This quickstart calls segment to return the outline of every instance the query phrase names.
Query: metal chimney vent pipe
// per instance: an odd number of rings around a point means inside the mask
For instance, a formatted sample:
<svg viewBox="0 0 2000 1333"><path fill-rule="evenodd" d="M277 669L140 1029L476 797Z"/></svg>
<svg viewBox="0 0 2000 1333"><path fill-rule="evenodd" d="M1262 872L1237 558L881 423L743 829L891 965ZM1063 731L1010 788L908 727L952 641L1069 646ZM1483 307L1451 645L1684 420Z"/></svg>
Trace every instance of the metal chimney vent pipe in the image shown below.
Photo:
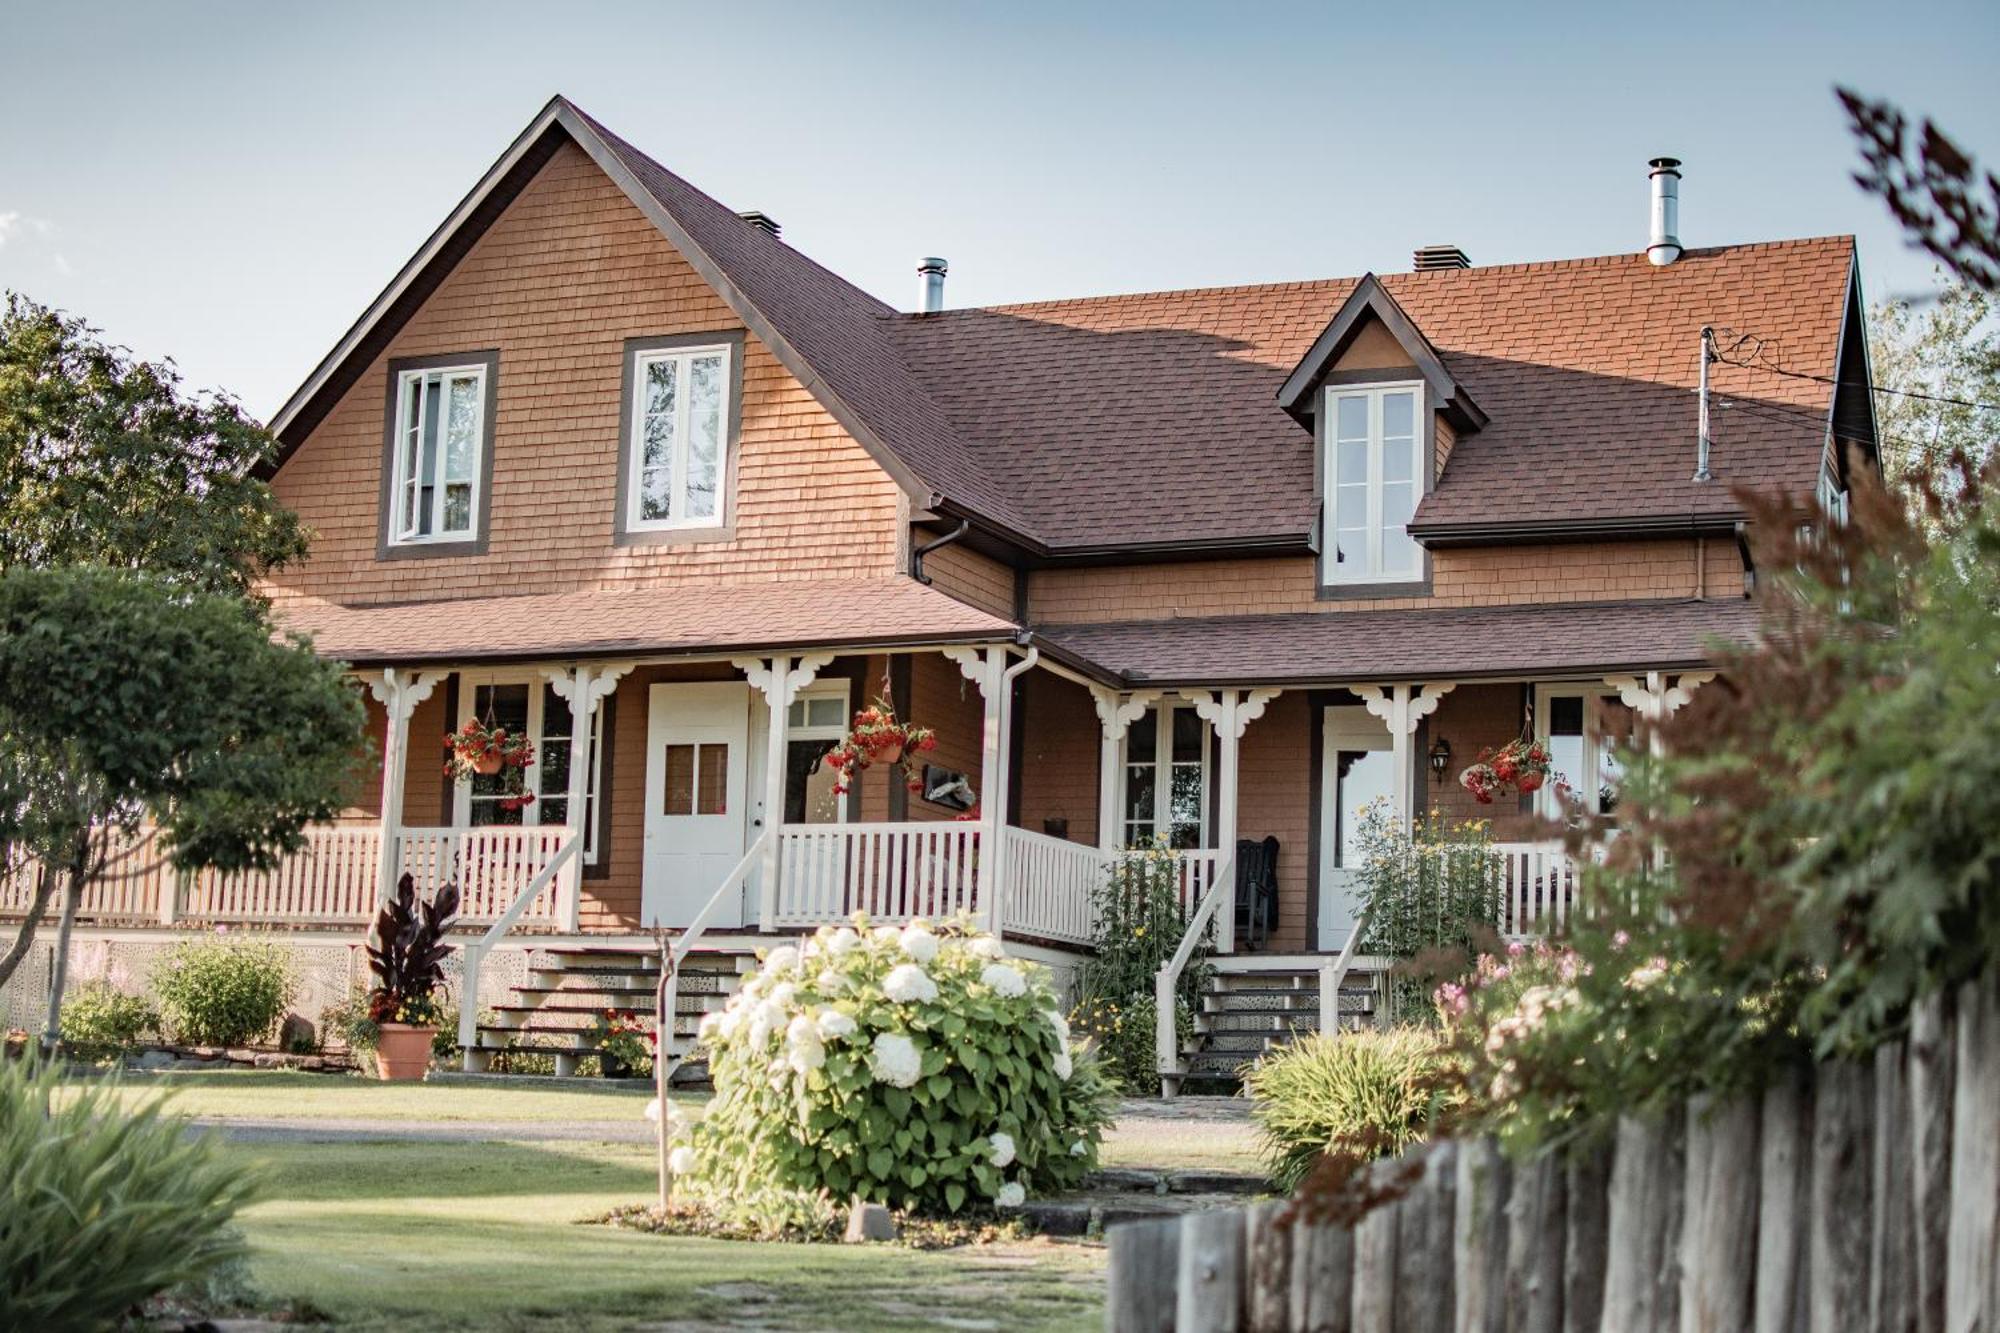
<svg viewBox="0 0 2000 1333"><path fill-rule="evenodd" d="M944 284L948 269L947 260L937 257L928 257L921 259L917 270L922 281L922 312L927 313L937 313L943 309L944 295Z"/></svg>
<svg viewBox="0 0 2000 1333"><path fill-rule="evenodd" d="M1667 266L1675 262L1684 252L1678 234L1678 187L1681 176L1679 159L1660 157L1649 161L1649 176L1651 184L1651 223L1647 257L1654 266Z"/></svg>
<svg viewBox="0 0 2000 1333"><path fill-rule="evenodd" d="M1467 269L1472 266L1469 258L1463 250L1454 245L1442 244L1424 246L1415 250L1412 257L1413 271L1420 272Z"/></svg>

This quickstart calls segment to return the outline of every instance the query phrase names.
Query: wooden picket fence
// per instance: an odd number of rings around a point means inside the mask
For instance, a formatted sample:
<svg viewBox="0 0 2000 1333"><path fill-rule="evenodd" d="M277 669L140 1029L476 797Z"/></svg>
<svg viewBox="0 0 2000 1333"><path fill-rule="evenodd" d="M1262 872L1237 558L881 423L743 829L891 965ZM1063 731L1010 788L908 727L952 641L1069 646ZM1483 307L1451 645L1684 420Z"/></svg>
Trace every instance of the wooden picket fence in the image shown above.
<svg viewBox="0 0 2000 1333"><path fill-rule="evenodd" d="M1915 1330L1919 1333L2000 1333L2000 977L1922 1005L1905 1040L1880 1048L1870 1062L1828 1064L1753 1098L1716 1106L1699 1101L1661 1122L1622 1121L1612 1144L1598 1153L1509 1162L1491 1140L1437 1143L1370 1170L1367 1193L1396 1194L1347 1225L1311 1219L1287 1200L1113 1229L1107 1327L1120 1333L1298 1330L1316 1333L1592 1333Z"/></svg>

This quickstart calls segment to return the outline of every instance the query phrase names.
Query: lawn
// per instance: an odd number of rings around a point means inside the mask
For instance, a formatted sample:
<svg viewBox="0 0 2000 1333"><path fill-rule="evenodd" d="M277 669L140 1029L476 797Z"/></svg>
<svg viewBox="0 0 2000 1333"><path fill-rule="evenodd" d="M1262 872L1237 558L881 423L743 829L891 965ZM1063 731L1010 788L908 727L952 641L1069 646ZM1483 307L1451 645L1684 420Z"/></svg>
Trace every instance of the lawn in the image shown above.
<svg viewBox="0 0 2000 1333"><path fill-rule="evenodd" d="M648 1092L578 1081L576 1089L384 1082L355 1075L240 1070L216 1072L171 1072L149 1075L126 1075L120 1091L127 1103L171 1089L173 1111L182 1115L219 1119L283 1120L304 1123L334 1120L378 1120L418 1122L512 1122L640 1121Z"/></svg>
<svg viewBox="0 0 2000 1333"><path fill-rule="evenodd" d="M577 1220L653 1194L650 1148L630 1144L353 1142L243 1145L266 1173L268 1195L241 1219L254 1248L252 1279L266 1299L308 1301L346 1329L533 1330L689 1329L746 1326L793 1329L1093 1329L1101 1326L1103 1248L1038 1241L925 1254L892 1247L773 1245L658 1237L576 1224Z"/></svg>

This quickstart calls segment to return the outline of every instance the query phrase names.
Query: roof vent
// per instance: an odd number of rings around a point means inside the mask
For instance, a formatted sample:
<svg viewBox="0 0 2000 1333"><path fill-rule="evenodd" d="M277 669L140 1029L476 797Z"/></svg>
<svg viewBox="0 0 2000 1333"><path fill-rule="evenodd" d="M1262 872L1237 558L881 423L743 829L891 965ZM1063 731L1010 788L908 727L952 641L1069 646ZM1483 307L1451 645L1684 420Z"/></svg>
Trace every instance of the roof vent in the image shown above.
<svg viewBox="0 0 2000 1333"><path fill-rule="evenodd" d="M751 210L741 212L737 215L754 227L777 239L781 237L781 226L778 221L762 211Z"/></svg>
<svg viewBox="0 0 2000 1333"><path fill-rule="evenodd" d="M1651 184L1651 222L1647 257L1654 266L1670 266L1681 256L1683 249L1678 237L1678 185L1681 178L1679 159L1660 157L1649 161L1649 176Z"/></svg>
<svg viewBox="0 0 2000 1333"><path fill-rule="evenodd" d="M947 260L937 257L927 257L920 260L917 270L922 280L922 312L935 314L943 309L944 282L948 269Z"/></svg>
<svg viewBox="0 0 2000 1333"><path fill-rule="evenodd" d="M1413 251L1413 268L1415 272L1467 269L1472 266L1468 255L1455 245L1427 245Z"/></svg>

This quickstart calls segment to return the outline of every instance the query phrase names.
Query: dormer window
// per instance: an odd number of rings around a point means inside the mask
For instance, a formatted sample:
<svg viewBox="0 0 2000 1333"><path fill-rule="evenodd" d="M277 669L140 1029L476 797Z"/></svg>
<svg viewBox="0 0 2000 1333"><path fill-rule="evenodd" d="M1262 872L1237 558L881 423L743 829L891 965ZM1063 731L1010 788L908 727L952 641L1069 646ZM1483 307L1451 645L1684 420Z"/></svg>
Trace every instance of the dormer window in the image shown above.
<svg viewBox="0 0 2000 1333"><path fill-rule="evenodd" d="M1324 582L1330 585L1417 582L1423 577L1423 554L1406 530L1423 490L1423 410L1425 387L1421 381L1363 386L1331 386L1325 390Z"/></svg>
<svg viewBox="0 0 2000 1333"><path fill-rule="evenodd" d="M624 541L711 539L724 534L729 522L729 485L740 404L741 336L733 334L637 340L627 344L626 401L622 436L618 534Z"/></svg>
<svg viewBox="0 0 2000 1333"><path fill-rule="evenodd" d="M383 469L381 552L384 556L473 554L482 551L491 460L497 353L477 352L392 360L389 365L390 397Z"/></svg>

